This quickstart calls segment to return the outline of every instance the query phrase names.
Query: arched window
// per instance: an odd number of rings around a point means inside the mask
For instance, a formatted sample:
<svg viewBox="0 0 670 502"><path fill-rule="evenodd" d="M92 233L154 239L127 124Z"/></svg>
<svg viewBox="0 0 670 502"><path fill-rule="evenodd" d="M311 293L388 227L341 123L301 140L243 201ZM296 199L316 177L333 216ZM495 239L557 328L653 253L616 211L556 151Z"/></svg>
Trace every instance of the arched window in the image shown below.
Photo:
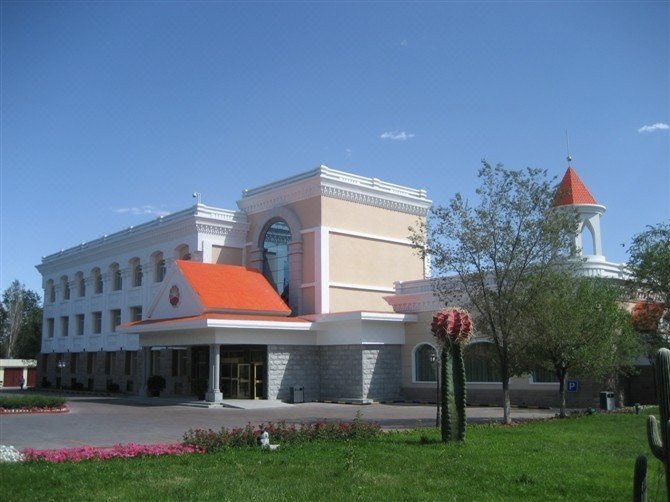
<svg viewBox="0 0 670 502"><path fill-rule="evenodd" d="M139 258L133 258L130 262L130 268L132 276L132 287L138 287L142 286L142 282L143 276L142 267Z"/></svg>
<svg viewBox="0 0 670 502"><path fill-rule="evenodd" d="M585 256L594 255L595 253L594 239L594 235L592 229L586 224L584 224L581 233L581 254Z"/></svg>
<svg viewBox="0 0 670 502"><path fill-rule="evenodd" d="M186 244L182 244L175 249L175 256L177 259L184 260L189 260L191 259L191 255L189 250L189 246Z"/></svg>
<svg viewBox="0 0 670 502"><path fill-rule="evenodd" d="M82 272L78 272L75 276L77 291L77 296L80 297L84 297L86 294L85 280Z"/></svg>
<svg viewBox="0 0 670 502"><path fill-rule="evenodd" d="M51 303L55 302L55 286L53 280L49 279L47 282L45 291L46 291L45 295L47 299L48 302Z"/></svg>
<svg viewBox="0 0 670 502"><path fill-rule="evenodd" d="M272 224L266 231L263 240L263 274L288 305L289 295L289 271L288 244L291 240L291 233L287 223L281 220Z"/></svg>
<svg viewBox="0 0 670 502"><path fill-rule="evenodd" d="M494 344L489 342L475 342L466 347L464 353L464 360L466 371L466 378L468 382L501 382L501 379L497 352Z"/></svg>
<svg viewBox="0 0 670 502"><path fill-rule="evenodd" d="M70 289L68 280L67 276L63 276L62 278L61 276L61 283L63 294L63 300L69 300L70 298Z"/></svg>
<svg viewBox="0 0 670 502"><path fill-rule="evenodd" d="M103 281L102 274L99 268L95 267L92 271L92 276L94 288L94 294L103 294Z"/></svg>
<svg viewBox="0 0 670 502"><path fill-rule="evenodd" d="M153 254L154 274L154 282L162 282L165 276L166 272L166 263L162 252L158 252Z"/></svg>
<svg viewBox="0 0 670 502"><path fill-rule="evenodd" d="M414 382L437 382L438 362L437 351L431 344L423 343L414 348L413 356Z"/></svg>
<svg viewBox="0 0 670 502"><path fill-rule="evenodd" d="M118 291L122 289L122 273L118 263L113 263L110 267L110 273L112 284L112 291Z"/></svg>

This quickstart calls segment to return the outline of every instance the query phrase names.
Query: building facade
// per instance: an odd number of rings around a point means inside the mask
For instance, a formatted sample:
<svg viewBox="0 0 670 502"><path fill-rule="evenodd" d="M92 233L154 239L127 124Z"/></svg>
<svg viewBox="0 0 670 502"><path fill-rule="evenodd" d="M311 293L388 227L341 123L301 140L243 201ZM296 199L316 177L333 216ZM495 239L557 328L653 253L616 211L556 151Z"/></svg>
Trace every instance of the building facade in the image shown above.
<svg viewBox="0 0 670 502"><path fill-rule="evenodd" d="M162 395L188 397L194 395L194 381L207 381L206 399L212 403L231 398L289 400L294 387L303 387L305 400L347 400L357 402L403 399L433 401L436 393L435 345L429 328L432 314L444 306L434 294L434 279L429 278L428 268L409 239L409 228L424 220L431 203L424 191L322 167L243 192L236 211L198 205L45 257L39 267L45 289L44 324L39 378L42 384L147 395L147 378L161 374L167 382ZM605 208L597 204L571 167L562 182L554 204L575 206L582 220L577 244L583 250L591 243L583 273L622 279L626 273L622 266L607 262L602 254L599 220ZM501 396L496 356L487 340L475 340L466 352L470 403L497 403ZM558 385L546 371L512 380L512 399L515 404L555 404ZM585 382L570 404L592 404L595 395Z"/></svg>

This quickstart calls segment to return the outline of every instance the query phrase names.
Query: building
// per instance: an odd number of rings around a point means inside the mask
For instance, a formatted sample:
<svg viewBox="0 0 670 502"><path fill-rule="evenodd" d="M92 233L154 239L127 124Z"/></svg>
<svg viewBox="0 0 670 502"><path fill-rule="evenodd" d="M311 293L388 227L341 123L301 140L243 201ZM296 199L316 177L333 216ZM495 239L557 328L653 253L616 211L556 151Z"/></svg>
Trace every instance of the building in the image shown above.
<svg viewBox="0 0 670 502"><path fill-rule="evenodd" d="M145 395L148 376L159 373L168 383L163 395L193 396L192 383L197 379L208 380L207 401L216 402L226 398L290 399L293 387L303 387L305 400L348 400L356 402L397 399L434 400L436 388L435 346L430 329L432 314L443 306L433 293L434 279L428 278L427 267L408 238L408 228L424 218L431 205L426 192L322 167L243 192L236 212L197 204L190 208L45 257L39 267L45 290L44 325L40 371L44 381L75 388L110 389ZM624 267L607 262L602 253L599 221L606 208L597 204L572 168L568 169L554 204L575 206L582 219L577 245L586 251L585 274L623 279ZM465 354L471 403L498 403L501 397L496 360L490 343L477 339ZM540 372L512 380L512 399L515 404L555 404L558 385L550 374ZM584 385L572 403L592 403L596 390Z"/></svg>

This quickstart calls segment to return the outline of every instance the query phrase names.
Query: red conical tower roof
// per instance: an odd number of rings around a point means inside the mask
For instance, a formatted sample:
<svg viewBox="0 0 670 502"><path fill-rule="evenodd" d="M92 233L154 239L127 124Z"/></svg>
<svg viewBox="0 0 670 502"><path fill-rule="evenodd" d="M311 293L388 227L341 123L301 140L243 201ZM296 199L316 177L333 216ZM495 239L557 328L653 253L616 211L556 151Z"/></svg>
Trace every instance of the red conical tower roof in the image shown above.
<svg viewBox="0 0 670 502"><path fill-rule="evenodd" d="M554 198L553 205L556 206L580 204L592 204L596 205L597 203L577 174L573 167L568 167L566 172L556 191Z"/></svg>

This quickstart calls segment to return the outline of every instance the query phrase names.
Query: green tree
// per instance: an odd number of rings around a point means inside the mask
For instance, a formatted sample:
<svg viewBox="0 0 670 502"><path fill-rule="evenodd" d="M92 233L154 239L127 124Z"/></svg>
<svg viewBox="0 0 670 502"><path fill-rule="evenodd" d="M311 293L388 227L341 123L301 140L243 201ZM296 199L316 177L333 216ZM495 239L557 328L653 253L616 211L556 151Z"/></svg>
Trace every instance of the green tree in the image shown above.
<svg viewBox="0 0 670 502"><path fill-rule="evenodd" d="M15 358L32 359L40 352L42 324L42 316L41 297L35 292L26 288L19 280L14 280L10 286L2 293L2 302L0 310L0 320L2 327L2 332L0 336L0 351L6 358Z"/></svg>
<svg viewBox="0 0 670 502"><path fill-rule="evenodd" d="M624 307L627 297L626 289L610 280L577 276L569 267L552 271L536 279L534 301L526 312L522 339L519 348L529 371L541 367L555 372L559 382L560 416L565 418L566 396L566 381L568 374L602 380L633 366L640 351L640 346L637 335L633 329L629 312Z"/></svg>
<svg viewBox="0 0 670 502"><path fill-rule="evenodd" d="M631 245L628 250L629 257L628 266L633 276L631 284L637 294L652 302L659 302L664 304L664 312L660 320L660 325L667 327L670 323L670 221L652 226L648 226L646 230L634 236Z"/></svg>
<svg viewBox="0 0 670 502"><path fill-rule="evenodd" d="M552 205L554 191L553 180L548 180L546 171L529 168L523 171L508 170L500 165L494 167L483 160L479 173L478 204L472 207L458 192L447 205L433 208L426 227L412 230L412 238L417 248L430 255L434 270L442 276L457 274L461 286L456 288L450 280L436 281L436 292L445 303L461 304L464 296L477 320L479 333L489 338L496 346L501 373L505 422L510 423L509 378L521 370L517 360L515 347L523 314L533 302L535 295L535 281L531 280L531 272L537 277L541 277L556 264L572 253L571 245L578 224L576 212L568 210L555 210Z"/></svg>

